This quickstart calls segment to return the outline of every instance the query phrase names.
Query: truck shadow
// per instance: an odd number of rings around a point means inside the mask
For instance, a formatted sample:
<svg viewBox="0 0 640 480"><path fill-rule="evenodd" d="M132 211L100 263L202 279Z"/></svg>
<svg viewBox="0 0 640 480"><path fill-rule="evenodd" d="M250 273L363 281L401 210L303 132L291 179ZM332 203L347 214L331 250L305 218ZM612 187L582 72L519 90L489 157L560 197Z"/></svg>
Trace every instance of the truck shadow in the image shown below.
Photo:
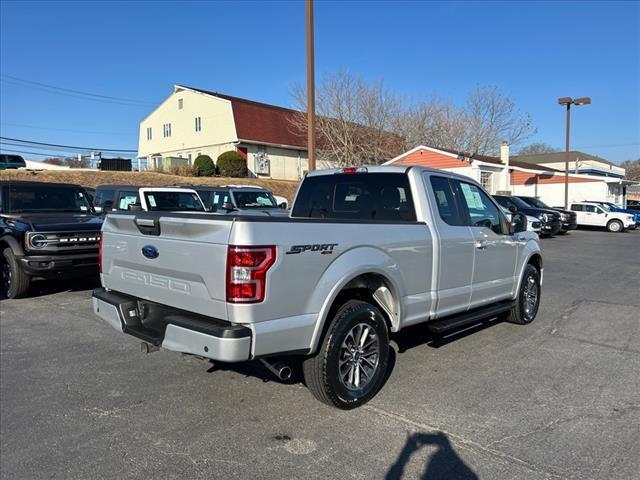
<svg viewBox="0 0 640 480"><path fill-rule="evenodd" d="M467 480L476 480L480 478L463 461L455 452L447 436L443 432L424 433L422 432L409 434L403 448L395 462L390 468L385 476L385 480L402 480L405 469L414 454L426 447L431 450L435 447L435 452L428 456L424 470L419 478L426 480L446 479Z"/></svg>
<svg viewBox="0 0 640 480"><path fill-rule="evenodd" d="M30 298L38 297L52 294L66 292L75 292L88 290L92 290L100 286L100 280L98 275L84 278L64 279L52 280L34 281L32 284L27 297Z"/></svg>

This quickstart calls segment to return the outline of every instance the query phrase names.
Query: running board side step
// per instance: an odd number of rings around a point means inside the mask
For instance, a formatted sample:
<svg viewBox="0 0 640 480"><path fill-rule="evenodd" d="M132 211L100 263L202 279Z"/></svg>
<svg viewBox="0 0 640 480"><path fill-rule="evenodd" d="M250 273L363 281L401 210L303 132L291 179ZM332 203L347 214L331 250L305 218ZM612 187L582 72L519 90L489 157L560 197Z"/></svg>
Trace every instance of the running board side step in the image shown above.
<svg viewBox="0 0 640 480"><path fill-rule="evenodd" d="M427 323L427 329L430 333L439 334L462 327L469 324L475 323L481 320L493 317L510 310L514 305L515 301L507 301L497 303L487 307L483 307L442 319Z"/></svg>

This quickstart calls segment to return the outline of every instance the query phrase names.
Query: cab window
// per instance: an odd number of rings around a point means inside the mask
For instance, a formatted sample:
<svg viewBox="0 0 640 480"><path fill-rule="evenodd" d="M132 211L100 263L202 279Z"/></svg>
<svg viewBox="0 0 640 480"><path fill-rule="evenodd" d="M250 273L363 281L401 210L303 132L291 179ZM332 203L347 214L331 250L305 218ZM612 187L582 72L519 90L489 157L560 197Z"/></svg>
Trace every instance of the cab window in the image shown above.
<svg viewBox="0 0 640 480"><path fill-rule="evenodd" d="M458 206L455 199L454 192L448 179L444 177L432 176L430 180L436 201L436 203L440 217L446 223L453 226L463 226L467 224L462 218L459 212Z"/></svg>
<svg viewBox="0 0 640 480"><path fill-rule="evenodd" d="M468 226L487 228L498 234L504 234L503 228L502 217L497 206L489 199L488 195L475 185L464 182L456 181L461 194L460 199L464 210L466 207Z"/></svg>
<svg viewBox="0 0 640 480"><path fill-rule="evenodd" d="M124 191L119 194L117 209L120 210L128 210L129 206L134 204L138 204L139 202L138 192L132 191L130 192Z"/></svg>
<svg viewBox="0 0 640 480"><path fill-rule="evenodd" d="M579 204L575 204L571 205L571 210L574 211L580 212L584 211L584 206Z"/></svg>

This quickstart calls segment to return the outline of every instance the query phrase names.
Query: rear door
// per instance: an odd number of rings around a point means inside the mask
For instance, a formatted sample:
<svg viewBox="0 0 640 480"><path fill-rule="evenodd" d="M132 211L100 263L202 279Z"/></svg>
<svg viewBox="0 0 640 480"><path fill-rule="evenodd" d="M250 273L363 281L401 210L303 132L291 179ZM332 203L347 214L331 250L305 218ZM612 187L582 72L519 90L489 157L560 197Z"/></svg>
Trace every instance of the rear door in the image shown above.
<svg viewBox="0 0 640 480"><path fill-rule="evenodd" d="M433 213L433 217L437 225L436 231L439 237L438 255L434 258L436 277L433 283L437 292L436 315L441 317L468 309L471 293L475 250L473 235L462 214L456 196L457 191L452 184L452 180L446 177L425 174L426 190L432 194L431 204L435 206Z"/></svg>
<svg viewBox="0 0 640 480"><path fill-rule="evenodd" d="M459 197L470 229L473 235L475 255L472 291L470 303L470 308L512 297L516 281L515 275L518 250L518 241L509 233L508 224L498 207L482 189L476 185L462 181L456 180L455 184L459 190Z"/></svg>

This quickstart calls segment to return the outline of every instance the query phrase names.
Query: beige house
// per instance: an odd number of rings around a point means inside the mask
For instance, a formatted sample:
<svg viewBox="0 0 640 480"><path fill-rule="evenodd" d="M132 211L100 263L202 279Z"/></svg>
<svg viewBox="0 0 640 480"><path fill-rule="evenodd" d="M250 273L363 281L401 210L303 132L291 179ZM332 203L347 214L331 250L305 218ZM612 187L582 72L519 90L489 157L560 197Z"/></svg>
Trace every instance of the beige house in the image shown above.
<svg viewBox="0 0 640 480"><path fill-rule="evenodd" d="M569 151L569 173L611 177L623 179L625 176L625 169L606 159L580 151ZM565 170L565 152L552 152L550 153L532 154L515 156L514 160L525 163L537 165L543 165L547 167L563 171Z"/></svg>
<svg viewBox="0 0 640 480"><path fill-rule="evenodd" d="M141 168L151 169L167 163L193 162L199 154L209 155L215 162L220 153L231 150L237 151L245 158L251 176L278 179L299 180L308 169L306 142L305 137L295 133L290 118L298 113L293 110L189 87L176 85L172 94L140 123L138 154Z"/></svg>

